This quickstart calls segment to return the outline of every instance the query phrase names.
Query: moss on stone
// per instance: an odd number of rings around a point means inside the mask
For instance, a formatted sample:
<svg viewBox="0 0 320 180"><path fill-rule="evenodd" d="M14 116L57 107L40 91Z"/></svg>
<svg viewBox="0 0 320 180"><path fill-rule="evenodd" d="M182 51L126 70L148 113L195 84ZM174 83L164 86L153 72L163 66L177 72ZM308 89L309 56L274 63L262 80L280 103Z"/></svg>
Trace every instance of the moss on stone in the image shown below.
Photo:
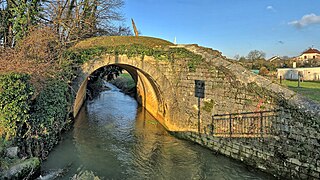
<svg viewBox="0 0 320 180"><path fill-rule="evenodd" d="M123 55L130 57L134 57L141 56L139 57L149 56L153 57L158 60L163 61L161 60L173 62L178 59L182 59L187 61L187 66L190 71L195 71L197 65L204 61L201 55L198 55L184 48L174 46L173 44L167 41L155 38L147 37L132 37L112 36L110 37L98 37L92 38L82 41L71 48L65 53L65 57L73 62L78 64L82 64L86 62L91 60L98 59L102 56L106 54Z"/></svg>
<svg viewBox="0 0 320 180"><path fill-rule="evenodd" d="M214 102L211 98L210 100L204 101L204 107L202 107L203 110L209 113L211 112L214 106Z"/></svg>

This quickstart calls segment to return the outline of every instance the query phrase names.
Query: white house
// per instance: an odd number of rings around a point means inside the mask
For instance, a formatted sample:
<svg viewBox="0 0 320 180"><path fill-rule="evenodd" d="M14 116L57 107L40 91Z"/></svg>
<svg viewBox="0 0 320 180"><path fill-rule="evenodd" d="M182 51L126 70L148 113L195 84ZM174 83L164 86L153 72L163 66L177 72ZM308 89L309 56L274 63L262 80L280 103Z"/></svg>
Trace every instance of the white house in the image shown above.
<svg viewBox="0 0 320 180"><path fill-rule="evenodd" d="M299 59L304 61L306 60L315 59L319 59L320 61L320 51L316 49L312 48L309 48L309 49L303 52L299 57Z"/></svg>
<svg viewBox="0 0 320 180"><path fill-rule="evenodd" d="M300 75L303 80L312 81L320 81L320 67L311 67L307 68L281 68L277 69L277 74L278 78L282 77L282 79L297 80L298 80L298 76L300 73Z"/></svg>

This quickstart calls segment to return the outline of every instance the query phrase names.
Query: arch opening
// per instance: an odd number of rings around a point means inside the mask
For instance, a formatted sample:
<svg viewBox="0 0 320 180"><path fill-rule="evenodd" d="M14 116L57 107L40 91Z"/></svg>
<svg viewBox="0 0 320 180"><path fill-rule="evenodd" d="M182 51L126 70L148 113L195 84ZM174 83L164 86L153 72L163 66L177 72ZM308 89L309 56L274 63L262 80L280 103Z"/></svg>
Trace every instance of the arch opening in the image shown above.
<svg viewBox="0 0 320 180"><path fill-rule="evenodd" d="M99 68L89 75L88 79L87 90L87 97L88 99L92 99L102 92L108 89L109 88L105 86L104 81L106 81L118 86L119 89L123 90L124 93L133 97L136 98L136 93L137 75L133 72L125 69L119 66L112 64L110 65L104 66L100 68Z"/></svg>
<svg viewBox="0 0 320 180"><path fill-rule="evenodd" d="M107 72L110 67L114 68L118 68L120 70L124 70L129 73L135 82L136 86L135 98L140 106L141 105L144 108L162 124L166 113L164 107L165 107L162 95L159 86L156 82L151 75L141 69L131 65L118 63L109 63L111 64L104 65L98 68L87 74L84 73L83 75L81 84L76 94L76 97L74 102L73 113L74 117L76 117L80 109L86 100L87 98L87 92L88 84L90 80L94 80L94 78L106 76L111 75Z"/></svg>

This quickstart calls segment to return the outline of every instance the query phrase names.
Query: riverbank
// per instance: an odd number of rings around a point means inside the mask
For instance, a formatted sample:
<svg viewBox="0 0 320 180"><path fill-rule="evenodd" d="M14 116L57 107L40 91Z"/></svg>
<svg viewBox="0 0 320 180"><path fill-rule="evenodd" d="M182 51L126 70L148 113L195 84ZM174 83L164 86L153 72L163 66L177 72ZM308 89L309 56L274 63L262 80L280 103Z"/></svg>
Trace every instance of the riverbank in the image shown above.
<svg viewBox="0 0 320 180"><path fill-rule="evenodd" d="M116 79L110 81L110 83L114 85L120 89L123 93L128 95L132 97L135 97L136 95L136 84L134 80L132 79L131 75L127 73L122 73L124 74L120 74Z"/></svg>
<svg viewBox="0 0 320 180"><path fill-rule="evenodd" d="M40 162L46 158L48 154L59 141L63 130L70 127L71 118L69 117L70 101L70 95L67 82L59 80L63 77L57 74L57 79L48 78L46 82L42 82L42 87L37 87L33 80L31 75L23 73L11 73L6 73L0 74L0 142L1 146L0 161L1 165L0 174L0 179L31 179L38 174L38 169L40 169Z"/></svg>

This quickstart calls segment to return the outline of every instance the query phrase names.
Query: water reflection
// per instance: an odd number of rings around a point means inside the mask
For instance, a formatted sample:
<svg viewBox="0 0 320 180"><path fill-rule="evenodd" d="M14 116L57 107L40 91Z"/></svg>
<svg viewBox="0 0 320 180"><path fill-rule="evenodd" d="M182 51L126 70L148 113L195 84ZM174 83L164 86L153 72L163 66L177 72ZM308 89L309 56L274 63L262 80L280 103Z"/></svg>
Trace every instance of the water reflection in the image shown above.
<svg viewBox="0 0 320 180"><path fill-rule="evenodd" d="M101 93L99 97L87 103L85 107L81 109L80 113L76 120L74 130L65 135L64 139L50 155L43 167L44 170L64 168L71 163L71 168L63 179L68 179L80 169L93 171L97 175L106 179L271 179L271 177L261 173L251 172L243 165L222 156L213 154L213 152L192 143L177 139L168 134L162 126L147 112L143 109L139 108L135 100L130 97L123 94L113 87L112 90Z"/></svg>

